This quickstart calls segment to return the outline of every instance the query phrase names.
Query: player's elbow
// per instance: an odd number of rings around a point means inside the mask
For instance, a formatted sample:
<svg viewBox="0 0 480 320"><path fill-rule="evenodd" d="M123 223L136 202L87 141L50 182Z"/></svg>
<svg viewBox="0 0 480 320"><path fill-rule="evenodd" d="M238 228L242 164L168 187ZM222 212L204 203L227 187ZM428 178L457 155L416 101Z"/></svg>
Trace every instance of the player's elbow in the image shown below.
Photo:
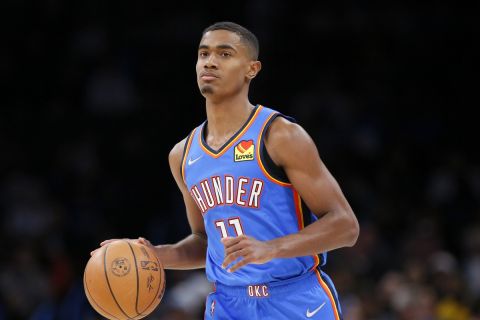
<svg viewBox="0 0 480 320"><path fill-rule="evenodd" d="M345 235L345 246L350 247L354 246L356 243L358 239L360 232L360 227L358 221L353 212L349 212L349 213L345 219L346 230Z"/></svg>

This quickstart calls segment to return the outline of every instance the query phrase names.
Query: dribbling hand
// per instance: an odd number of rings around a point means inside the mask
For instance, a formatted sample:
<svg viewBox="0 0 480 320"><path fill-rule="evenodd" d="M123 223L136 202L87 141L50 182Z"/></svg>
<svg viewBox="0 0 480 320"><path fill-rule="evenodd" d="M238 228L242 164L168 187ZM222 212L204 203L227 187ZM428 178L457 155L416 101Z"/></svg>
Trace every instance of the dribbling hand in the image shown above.
<svg viewBox="0 0 480 320"><path fill-rule="evenodd" d="M112 239L106 240L100 243L100 248L98 248L94 250L90 253L91 256L95 254L96 250L97 252L102 247L112 242L119 240L126 240L136 242L151 248L152 249L154 249L154 247L149 240L146 239L142 237L137 238L139 239L130 239L126 238L122 239Z"/></svg>

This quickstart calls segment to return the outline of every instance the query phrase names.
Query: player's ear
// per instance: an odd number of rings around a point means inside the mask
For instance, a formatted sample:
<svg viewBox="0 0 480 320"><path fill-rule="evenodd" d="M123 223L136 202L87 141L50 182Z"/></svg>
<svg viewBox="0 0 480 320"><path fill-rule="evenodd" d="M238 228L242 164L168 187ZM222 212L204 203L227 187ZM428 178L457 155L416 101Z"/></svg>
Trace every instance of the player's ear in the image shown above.
<svg viewBox="0 0 480 320"><path fill-rule="evenodd" d="M249 69L247 73L247 78L251 79L250 80L256 77L256 76L260 71L262 66L260 61L256 60L257 61L251 61L249 65Z"/></svg>

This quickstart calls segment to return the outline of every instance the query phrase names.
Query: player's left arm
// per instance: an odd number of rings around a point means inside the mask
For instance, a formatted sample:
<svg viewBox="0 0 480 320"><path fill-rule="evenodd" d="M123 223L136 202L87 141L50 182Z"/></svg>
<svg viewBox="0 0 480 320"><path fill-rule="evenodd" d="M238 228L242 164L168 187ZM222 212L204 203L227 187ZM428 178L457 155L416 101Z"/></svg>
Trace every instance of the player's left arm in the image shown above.
<svg viewBox="0 0 480 320"><path fill-rule="evenodd" d="M320 158L318 151L312 139L302 127L279 116L272 124L265 139L265 145L272 160L279 166L283 168L293 186L298 192L309 208L319 219L298 232L279 238L263 242L247 236L242 236L235 238L226 238L222 240L225 246L225 260L223 265L226 266L237 258L242 257L240 261L229 269L232 272L249 263L264 263L274 258L285 258L312 255L355 244L359 234L359 225L354 213L335 179Z"/></svg>

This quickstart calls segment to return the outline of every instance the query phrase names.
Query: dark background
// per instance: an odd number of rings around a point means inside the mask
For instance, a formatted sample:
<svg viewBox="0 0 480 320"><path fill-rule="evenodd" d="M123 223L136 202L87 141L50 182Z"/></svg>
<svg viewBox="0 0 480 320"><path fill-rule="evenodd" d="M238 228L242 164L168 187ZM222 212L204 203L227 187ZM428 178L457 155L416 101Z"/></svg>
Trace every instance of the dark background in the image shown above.
<svg viewBox="0 0 480 320"><path fill-rule="evenodd" d="M2 89L0 125L0 319L100 319L84 298L81 276L90 253L103 239L145 236L156 244L176 242L189 233L181 196L169 171L167 157L171 147L205 119L204 102L195 83L196 52L203 28L217 21L230 20L246 26L258 36L263 70L251 86L250 102L263 104L295 117L314 139L324 162L339 182L361 223L361 234L356 247L331 252L326 271L334 278L347 319L480 319L480 170L475 117L467 112L475 106L473 64L473 35L478 32L478 19L474 10L453 3L377 4L350 2L309 3L280 1L194 2L156 2L68 1L53 0L47 1L4 1L1 6L0 84ZM204 297L210 289L201 270L194 272L167 271L167 292L160 306L148 319L202 319Z"/></svg>

